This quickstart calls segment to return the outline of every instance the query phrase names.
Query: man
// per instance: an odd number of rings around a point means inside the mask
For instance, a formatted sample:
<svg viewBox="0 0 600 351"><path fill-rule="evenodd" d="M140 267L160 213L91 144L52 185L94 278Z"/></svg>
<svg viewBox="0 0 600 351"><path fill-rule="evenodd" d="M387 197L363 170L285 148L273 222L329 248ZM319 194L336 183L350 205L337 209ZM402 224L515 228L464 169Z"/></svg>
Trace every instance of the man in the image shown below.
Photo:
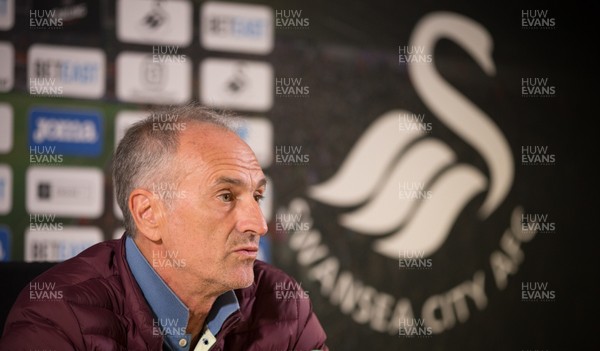
<svg viewBox="0 0 600 351"><path fill-rule="evenodd" d="M164 112L156 113L131 127L119 144L114 157L113 176L118 204L122 210L127 234L122 239L100 243L42 274L22 291L8 317L0 346L0 350L38 349L59 350L300 350L326 349L325 334L305 294L294 291L294 299L280 300L276 288L298 286L291 278L281 271L256 259L260 237L268 230L259 203L265 191L266 180L253 152L215 112L192 105ZM47 294L38 295L40 289L47 289Z"/></svg>

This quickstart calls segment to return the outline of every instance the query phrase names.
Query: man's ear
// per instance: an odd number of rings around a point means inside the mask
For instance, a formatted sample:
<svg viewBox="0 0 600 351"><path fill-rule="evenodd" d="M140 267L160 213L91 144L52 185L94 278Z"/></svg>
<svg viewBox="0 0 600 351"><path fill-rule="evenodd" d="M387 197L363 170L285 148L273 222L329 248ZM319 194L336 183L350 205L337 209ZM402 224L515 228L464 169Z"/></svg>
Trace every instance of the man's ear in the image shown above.
<svg viewBox="0 0 600 351"><path fill-rule="evenodd" d="M142 235L152 241L160 241L162 232L165 228L161 228L165 217L165 209L161 201L151 192L145 189L135 188L130 194L128 204L130 211L137 228L138 235Z"/></svg>

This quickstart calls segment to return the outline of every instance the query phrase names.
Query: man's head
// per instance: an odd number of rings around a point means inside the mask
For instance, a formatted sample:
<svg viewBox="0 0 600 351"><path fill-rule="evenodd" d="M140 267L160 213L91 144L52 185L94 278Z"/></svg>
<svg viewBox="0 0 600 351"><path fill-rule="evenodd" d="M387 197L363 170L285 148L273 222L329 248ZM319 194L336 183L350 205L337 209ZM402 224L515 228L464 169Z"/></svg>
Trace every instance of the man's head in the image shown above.
<svg viewBox="0 0 600 351"><path fill-rule="evenodd" d="M123 212L127 232L134 237L140 248L151 248L149 255L165 254L183 264L179 273L198 281L192 283L205 283L222 290L246 287L253 282L253 265L260 236L266 233L267 228L258 203L265 190L265 177L251 149L230 129L222 116L210 110L195 106L187 106L162 112L155 112L148 118L133 125L120 143L115 154L113 174L118 203Z"/></svg>

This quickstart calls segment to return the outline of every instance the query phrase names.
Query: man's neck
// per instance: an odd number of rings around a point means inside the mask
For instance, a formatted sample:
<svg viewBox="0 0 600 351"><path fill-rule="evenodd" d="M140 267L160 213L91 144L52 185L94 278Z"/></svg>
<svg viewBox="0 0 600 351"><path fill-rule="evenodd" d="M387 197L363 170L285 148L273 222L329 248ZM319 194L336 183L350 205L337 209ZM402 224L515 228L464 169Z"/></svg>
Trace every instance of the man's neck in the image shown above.
<svg viewBox="0 0 600 351"><path fill-rule="evenodd" d="M195 345L200 336L209 313L218 296L224 293L206 283L197 282L197 277L189 276L185 271L172 267L164 267L155 270L156 272L189 310L189 317L186 330L187 333L192 335L192 345ZM151 242L135 242L146 259L151 261L153 251L154 253L163 251L162 247Z"/></svg>

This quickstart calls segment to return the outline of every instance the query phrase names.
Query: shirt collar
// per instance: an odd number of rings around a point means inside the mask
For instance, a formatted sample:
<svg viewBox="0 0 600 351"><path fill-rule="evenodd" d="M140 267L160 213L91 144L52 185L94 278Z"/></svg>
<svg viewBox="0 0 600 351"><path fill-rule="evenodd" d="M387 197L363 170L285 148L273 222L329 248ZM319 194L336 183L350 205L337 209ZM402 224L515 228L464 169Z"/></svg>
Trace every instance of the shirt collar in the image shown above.
<svg viewBox="0 0 600 351"><path fill-rule="evenodd" d="M163 336L165 344L173 350L189 350L192 335L185 333L189 316L189 310L186 306L156 272L142 254L132 238L128 236L126 240L126 259L133 275L154 315L153 322L153 329L157 336ZM210 310L206 320L207 327L213 335L217 335L226 319L232 314L240 309L239 303L233 289L224 293L218 297Z"/></svg>

